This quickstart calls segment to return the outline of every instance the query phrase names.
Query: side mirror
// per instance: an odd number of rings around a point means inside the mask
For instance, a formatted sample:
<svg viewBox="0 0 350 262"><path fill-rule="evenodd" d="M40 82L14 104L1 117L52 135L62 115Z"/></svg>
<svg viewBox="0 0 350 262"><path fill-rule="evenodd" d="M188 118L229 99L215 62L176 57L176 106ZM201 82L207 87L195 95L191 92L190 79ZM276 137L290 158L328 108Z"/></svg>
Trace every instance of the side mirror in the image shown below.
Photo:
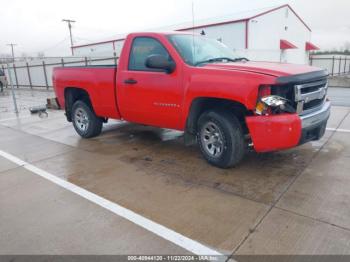
<svg viewBox="0 0 350 262"><path fill-rule="evenodd" d="M152 55L148 56L145 63L146 67L150 68L163 70L167 73L169 74L173 72L175 70L176 66L174 62L173 61L169 61L166 56L160 55Z"/></svg>

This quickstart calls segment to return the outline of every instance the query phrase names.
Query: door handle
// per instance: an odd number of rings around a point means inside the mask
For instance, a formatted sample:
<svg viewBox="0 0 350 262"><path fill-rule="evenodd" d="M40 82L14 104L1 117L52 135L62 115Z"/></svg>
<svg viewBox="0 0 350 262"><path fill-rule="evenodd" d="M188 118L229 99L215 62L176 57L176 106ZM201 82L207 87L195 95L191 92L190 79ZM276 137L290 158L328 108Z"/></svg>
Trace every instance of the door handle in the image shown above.
<svg viewBox="0 0 350 262"><path fill-rule="evenodd" d="M127 79L123 81L125 82L123 83L128 84L137 84L137 81L134 79Z"/></svg>

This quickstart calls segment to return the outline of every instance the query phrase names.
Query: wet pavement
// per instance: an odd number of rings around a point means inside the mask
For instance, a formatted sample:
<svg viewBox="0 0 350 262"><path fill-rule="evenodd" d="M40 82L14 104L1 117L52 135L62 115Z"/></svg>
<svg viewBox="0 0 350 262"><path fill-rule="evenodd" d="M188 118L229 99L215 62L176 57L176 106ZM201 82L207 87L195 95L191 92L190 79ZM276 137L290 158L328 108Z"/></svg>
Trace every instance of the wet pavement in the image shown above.
<svg viewBox="0 0 350 262"><path fill-rule="evenodd" d="M76 255L80 254L91 255L105 255L154 254L155 250L164 255L169 254L173 255L190 254L185 250L131 223L88 201L37 176L22 168L16 168L0 174L0 205L2 210L7 212L0 212L1 223L0 254L15 255L56 255L65 254Z"/></svg>
<svg viewBox="0 0 350 262"><path fill-rule="evenodd" d="M349 107L350 105L350 83L348 86L344 87L335 87L329 88L329 96L333 103L334 104L340 106L345 106ZM350 81L350 75L349 77L349 83Z"/></svg>
<svg viewBox="0 0 350 262"><path fill-rule="evenodd" d="M182 133L111 120L104 128L101 136L88 140L81 139L75 132L71 124L66 122L62 111L49 111L48 118L41 119L36 115L31 116L23 109L18 119L10 110L0 112L0 149L52 174L118 204L200 243L224 254L350 254L350 175L350 131L350 107L340 107L334 106L326 135L320 140L286 151L264 154L249 153L241 164L234 169L222 170L211 166L203 160L197 147L184 147ZM0 239L0 254L10 253L99 254L117 254L123 250L127 253L153 253L186 254L187 251L136 226L72 193L60 188L0 157L0 208L6 212L0 212ZM8 100L0 95L0 103ZM39 102L46 95L40 95Z"/></svg>

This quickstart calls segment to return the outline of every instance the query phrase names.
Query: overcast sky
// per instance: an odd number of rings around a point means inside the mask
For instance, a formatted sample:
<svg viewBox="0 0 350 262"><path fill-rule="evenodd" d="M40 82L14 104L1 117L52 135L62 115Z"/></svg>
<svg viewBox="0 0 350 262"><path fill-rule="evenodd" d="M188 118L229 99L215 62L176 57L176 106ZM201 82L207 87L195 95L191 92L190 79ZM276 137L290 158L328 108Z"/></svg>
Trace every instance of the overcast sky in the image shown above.
<svg viewBox="0 0 350 262"><path fill-rule="evenodd" d="M0 27L0 54L10 53L10 48L5 44L16 43L15 51L17 57L23 53L34 55L42 51L47 55L54 56L69 55L69 38L67 25L61 21L64 17L78 21L74 25L73 32L75 44L112 39L117 35L123 33L183 23L192 20L192 0L60 0L13 0L7 1L1 0ZM350 0L320 0L316 1L298 0L193 0L195 8L195 19L199 20L248 10L280 5L289 3L312 29L312 41L323 49L340 48L346 41L350 42Z"/></svg>

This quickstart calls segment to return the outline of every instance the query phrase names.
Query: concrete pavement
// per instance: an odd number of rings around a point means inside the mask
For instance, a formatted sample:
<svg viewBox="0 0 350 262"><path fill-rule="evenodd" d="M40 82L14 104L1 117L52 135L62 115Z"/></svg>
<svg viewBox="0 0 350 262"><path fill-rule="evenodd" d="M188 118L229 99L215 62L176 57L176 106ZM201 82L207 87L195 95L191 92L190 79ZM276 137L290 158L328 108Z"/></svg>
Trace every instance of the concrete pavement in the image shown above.
<svg viewBox="0 0 350 262"><path fill-rule="evenodd" d="M350 107L350 85L347 87L333 87L329 88L328 96L329 96L331 100L333 105L340 106Z"/></svg>
<svg viewBox="0 0 350 262"><path fill-rule="evenodd" d="M350 215L348 205L350 198L349 192L350 181L348 176L350 151L350 133L334 131L338 128L350 129L350 107L333 107L328 127L332 128L321 141L313 142L287 151L265 154L250 153L237 168L226 170L217 169L204 162L197 148L183 146L182 133L114 121L105 126L102 136L89 140L84 140L77 136L71 125L64 120L63 112L51 111L47 119L41 119L36 116L13 120L9 112L0 124L0 149L18 157L50 173L133 211L202 244L227 255L234 254L348 254L350 249ZM123 250L127 253L186 253L183 249L140 228L63 189L59 188L4 159L0 158L0 205L1 211L0 234L5 237L4 244L0 243L0 254L12 253L99 254L117 254Z"/></svg>
<svg viewBox="0 0 350 262"><path fill-rule="evenodd" d="M177 255L190 253L185 250L139 227L128 221L117 216L85 199L55 185L20 167L0 173L0 205L2 212L0 212L0 230L1 234L0 243L0 254L15 255L57 255L62 254L77 255L81 254L90 255L100 255L163 254ZM10 166L10 162L0 158L1 163L6 163Z"/></svg>

